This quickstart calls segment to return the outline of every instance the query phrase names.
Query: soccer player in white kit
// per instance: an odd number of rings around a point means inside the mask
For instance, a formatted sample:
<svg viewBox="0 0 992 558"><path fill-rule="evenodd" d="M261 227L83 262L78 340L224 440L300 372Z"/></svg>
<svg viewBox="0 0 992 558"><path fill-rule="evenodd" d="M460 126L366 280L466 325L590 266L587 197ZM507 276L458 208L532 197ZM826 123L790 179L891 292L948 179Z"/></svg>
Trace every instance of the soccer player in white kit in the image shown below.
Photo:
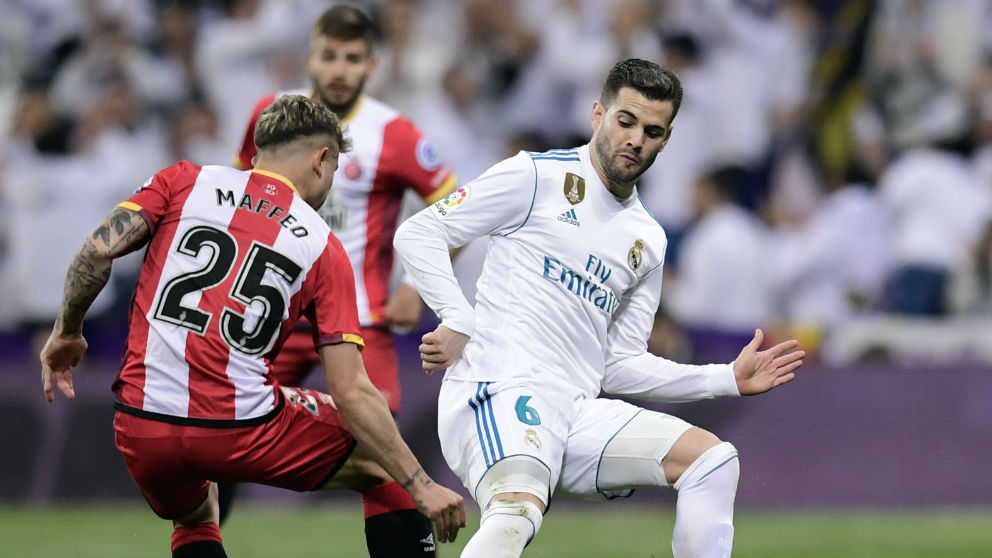
<svg viewBox="0 0 992 558"><path fill-rule="evenodd" d="M676 74L646 60L629 59L614 66L592 111L593 136L590 145L541 153L520 152L403 223L393 243L421 296L443 321L436 330L425 335L420 350L425 372L448 368L439 396L439 434L444 457L483 509L480 526L461 556L518 556L539 530L553 490L610 497L629 495L637 487L670 486L679 491L672 545L675 557L730 556L733 538L733 508L739 472L736 447L674 416L648 410L620 400L598 398L600 391L652 401L672 402L761 393L792 380L805 355L793 339L760 352L763 336L760 330L732 364L681 365L647 353L647 341L659 303L666 238L662 228L641 203L634 184L668 141L683 92ZM447 251L484 234L490 238L474 310L465 300L453 275Z"/></svg>

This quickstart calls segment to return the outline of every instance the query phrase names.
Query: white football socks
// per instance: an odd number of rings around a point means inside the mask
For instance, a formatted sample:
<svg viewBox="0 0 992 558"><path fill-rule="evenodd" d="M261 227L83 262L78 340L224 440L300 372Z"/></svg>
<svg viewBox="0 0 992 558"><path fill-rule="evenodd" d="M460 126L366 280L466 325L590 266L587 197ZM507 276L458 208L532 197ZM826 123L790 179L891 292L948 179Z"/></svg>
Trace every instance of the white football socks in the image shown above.
<svg viewBox="0 0 992 558"><path fill-rule="evenodd" d="M526 501L492 500L482 515L479 529L468 542L461 553L461 558L482 558L486 557L503 558L515 558L520 556L524 548L539 530L544 517L536 504Z"/></svg>
<svg viewBox="0 0 992 558"><path fill-rule="evenodd" d="M739 475L739 464L736 447L727 442L723 442L706 451L689 466L673 487L678 491L676 509L676 520L672 538L673 555L677 558L725 558L731 555L734 534L733 511Z"/></svg>

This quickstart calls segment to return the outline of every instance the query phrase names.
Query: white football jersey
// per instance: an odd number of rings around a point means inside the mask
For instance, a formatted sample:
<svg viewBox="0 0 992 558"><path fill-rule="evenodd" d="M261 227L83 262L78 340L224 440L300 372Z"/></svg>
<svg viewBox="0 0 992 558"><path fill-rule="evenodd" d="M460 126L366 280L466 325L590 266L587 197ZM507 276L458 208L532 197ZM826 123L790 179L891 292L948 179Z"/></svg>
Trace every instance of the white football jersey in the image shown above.
<svg viewBox="0 0 992 558"><path fill-rule="evenodd" d="M492 381L525 378L554 383L589 398L599 395L601 387L610 392L635 394L663 388L665 400L687 400L737 393L728 365L692 366L677 364L647 353L647 342L659 303L666 241L664 230L642 204L636 192L627 199L618 199L605 187L592 166L588 144L578 148L537 153L523 152L494 166L483 175L409 219L397 232L396 247L415 285L445 326L472 336L460 360L447 371L446 379ZM468 304L453 278L446 250L484 235L490 236L488 252L479 282L475 310Z"/></svg>

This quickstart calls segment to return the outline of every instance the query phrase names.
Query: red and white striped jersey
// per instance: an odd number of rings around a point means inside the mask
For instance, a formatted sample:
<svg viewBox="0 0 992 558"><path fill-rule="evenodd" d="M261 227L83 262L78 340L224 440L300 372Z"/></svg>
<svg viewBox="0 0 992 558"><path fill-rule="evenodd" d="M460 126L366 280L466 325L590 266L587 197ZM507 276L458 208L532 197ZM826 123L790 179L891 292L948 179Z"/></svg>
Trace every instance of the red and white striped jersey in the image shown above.
<svg viewBox="0 0 992 558"><path fill-rule="evenodd" d="M171 422L224 426L266 421L279 405L278 389L267 377L270 363L302 313L314 326L315 346L345 342L363 345L354 302L354 284L342 246L317 213L297 193L287 178L265 171L244 171L218 166L198 166L184 160L159 172L120 206L140 213L150 227L151 237L131 305L128 338L120 374L114 384L118 410Z"/></svg>
<svg viewBox="0 0 992 558"><path fill-rule="evenodd" d="M357 303L362 326L386 325L384 316L387 303L394 256L392 241L399 219L405 190L412 189L428 204L442 199L454 189L457 180L448 167L442 163L432 145L413 124L388 105L367 96L361 96L350 113L341 120L352 143L352 150L341 155L331 192L319 213L341 241L351 262L356 285ZM270 94L258 101L236 162L242 168L250 168L256 151L253 140L255 124L260 113L278 97L287 94L311 95L307 89Z"/></svg>

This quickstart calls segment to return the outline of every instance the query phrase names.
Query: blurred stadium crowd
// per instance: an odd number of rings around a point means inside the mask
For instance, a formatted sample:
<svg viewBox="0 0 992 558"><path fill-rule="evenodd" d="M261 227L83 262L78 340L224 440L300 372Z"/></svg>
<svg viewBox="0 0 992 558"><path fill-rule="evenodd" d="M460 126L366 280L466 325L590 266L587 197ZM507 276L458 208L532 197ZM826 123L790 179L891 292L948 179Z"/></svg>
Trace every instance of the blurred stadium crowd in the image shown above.
<svg viewBox="0 0 992 558"><path fill-rule="evenodd" d="M399 108L420 127L463 182L520 149L542 150L586 143L591 132L589 118L603 75L619 58L638 57L660 61L680 74L686 91L671 141L638 187L644 202L664 226L670 238L666 282L651 350L684 361L729 360L759 325L779 336L799 335L808 349L830 362L926 354L992 362L989 315L992 308L992 0L373 0L359 3L380 25L379 66L367 92ZM181 158L201 164L231 164L255 101L269 92L308 86L303 68L311 22L330 4L325 0L0 0L0 332L47 331L57 311L65 270L83 235L154 172ZM136 259L115 268L115 284L97 302L89 335L121 331ZM458 265L468 277L478 261L470 256Z"/></svg>

